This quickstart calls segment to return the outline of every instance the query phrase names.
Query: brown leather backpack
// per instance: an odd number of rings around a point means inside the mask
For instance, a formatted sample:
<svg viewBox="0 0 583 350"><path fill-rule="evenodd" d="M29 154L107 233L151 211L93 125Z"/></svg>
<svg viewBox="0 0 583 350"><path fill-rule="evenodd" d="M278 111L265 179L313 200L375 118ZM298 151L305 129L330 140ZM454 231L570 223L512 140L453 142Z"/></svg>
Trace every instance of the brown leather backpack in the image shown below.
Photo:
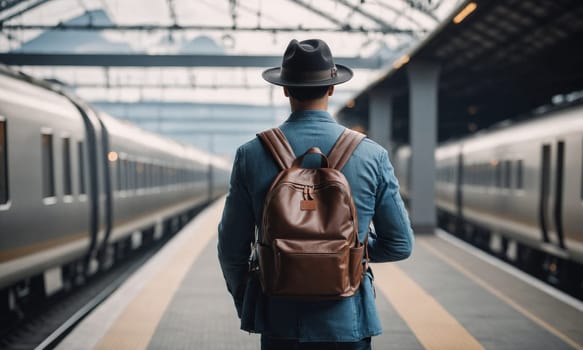
<svg viewBox="0 0 583 350"><path fill-rule="evenodd" d="M338 139L327 158L317 147L313 147L297 158L281 130L274 128L258 134L282 170L276 177L266 195L263 212L261 237L256 237L254 250L258 257L261 286L266 295L308 299L331 299L352 296L357 291L365 271L368 258L366 251L367 239L363 244L359 242L357 216L348 181L340 171L365 135L346 129ZM314 169L300 168L304 158L309 153L320 154L324 166Z"/></svg>

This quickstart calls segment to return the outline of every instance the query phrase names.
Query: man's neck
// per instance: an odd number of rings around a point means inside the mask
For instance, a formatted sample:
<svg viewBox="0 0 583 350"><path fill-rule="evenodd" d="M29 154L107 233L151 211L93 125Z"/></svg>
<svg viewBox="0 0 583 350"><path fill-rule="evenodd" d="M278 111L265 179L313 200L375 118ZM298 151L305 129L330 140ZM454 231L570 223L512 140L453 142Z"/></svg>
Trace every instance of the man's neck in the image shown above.
<svg viewBox="0 0 583 350"><path fill-rule="evenodd" d="M322 99L306 101L299 101L290 99L290 105L292 112L296 112L308 110L316 110L327 111L328 107L328 99Z"/></svg>

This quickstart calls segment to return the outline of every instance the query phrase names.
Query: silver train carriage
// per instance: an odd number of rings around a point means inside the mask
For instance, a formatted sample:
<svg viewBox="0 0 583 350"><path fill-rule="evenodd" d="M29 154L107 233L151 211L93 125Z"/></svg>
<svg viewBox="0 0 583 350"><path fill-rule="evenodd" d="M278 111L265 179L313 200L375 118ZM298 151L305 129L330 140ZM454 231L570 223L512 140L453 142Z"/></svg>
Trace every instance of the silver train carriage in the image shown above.
<svg viewBox="0 0 583 350"><path fill-rule="evenodd" d="M499 245L495 241L501 237L505 244L516 242L558 258L583 264L583 106L572 106L498 130L488 130L460 140L442 144L435 150L436 166L436 202L439 218L447 223L453 229L460 224L467 226L486 229L490 234L490 245ZM395 154L395 167L404 198L408 195L411 150L409 146L399 147Z"/></svg>
<svg viewBox="0 0 583 350"><path fill-rule="evenodd" d="M138 128L96 111L58 87L0 67L0 289L4 294L13 293L12 289L28 285L35 280L48 295L60 289L68 276L78 273L86 274L111 264L120 248L139 246L144 239L155 239L184 223L190 210L226 193L231 165L221 159Z"/></svg>

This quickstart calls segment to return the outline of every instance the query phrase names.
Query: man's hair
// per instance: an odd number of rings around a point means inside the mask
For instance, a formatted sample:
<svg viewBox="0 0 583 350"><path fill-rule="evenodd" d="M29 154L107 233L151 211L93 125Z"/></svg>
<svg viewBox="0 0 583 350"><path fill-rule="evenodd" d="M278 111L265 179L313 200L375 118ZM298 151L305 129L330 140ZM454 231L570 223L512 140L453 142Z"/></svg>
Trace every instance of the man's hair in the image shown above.
<svg viewBox="0 0 583 350"><path fill-rule="evenodd" d="M328 90L329 86L302 87L289 87L288 85L287 89L290 96L297 100L302 101L306 101L313 100L321 98L325 96Z"/></svg>

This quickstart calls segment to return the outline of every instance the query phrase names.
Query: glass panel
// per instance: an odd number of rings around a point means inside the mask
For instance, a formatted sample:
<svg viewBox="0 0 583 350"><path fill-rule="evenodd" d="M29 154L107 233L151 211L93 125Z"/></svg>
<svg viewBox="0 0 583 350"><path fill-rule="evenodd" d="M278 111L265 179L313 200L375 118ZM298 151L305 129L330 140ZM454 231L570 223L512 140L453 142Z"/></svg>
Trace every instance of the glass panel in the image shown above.
<svg viewBox="0 0 583 350"><path fill-rule="evenodd" d="M0 120L0 204L3 204L9 201L8 182L8 165L7 160L8 156L7 151L6 123L5 120Z"/></svg>
<svg viewBox="0 0 583 350"><path fill-rule="evenodd" d="M62 138L62 147L63 181L63 187L65 195L72 195L71 167L70 153L70 138Z"/></svg>
<svg viewBox="0 0 583 350"><path fill-rule="evenodd" d="M521 160L517 160L516 163L516 188L518 189L522 189L523 187L523 161Z"/></svg>
<svg viewBox="0 0 583 350"><path fill-rule="evenodd" d="M495 165L495 187L501 187L502 179L502 175L501 162L496 162Z"/></svg>
<svg viewBox="0 0 583 350"><path fill-rule="evenodd" d="M143 163L138 161L139 162L136 162L136 185L138 189L140 189L144 188L144 165Z"/></svg>
<svg viewBox="0 0 583 350"><path fill-rule="evenodd" d="M506 161L505 162L505 167L504 186L506 188L510 188L511 186L511 180L512 166L512 162L508 160Z"/></svg>
<svg viewBox="0 0 583 350"><path fill-rule="evenodd" d="M119 157L116 161L116 174L117 180L116 178L117 186L116 188L118 192L122 190L122 178L123 178L122 174L123 160L120 158Z"/></svg>
<svg viewBox="0 0 583 350"><path fill-rule="evenodd" d="M85 173L84 148L84 144L81 140L77 144L78 159L79 177L79 194L86 194L86 186Z"/></svg>
<svg viewBox="0 0 583 350"><path fill-rule="evenodd" d="M53 147L53 136L50 134L42 134L42 164L43 170L42 174L43 188L43 198L51 197L55 197L54 174Z"/></svg>
<svg viewBox="0 0 583 350"><path fill-rule="evenodd" d="M131 172L129 160L125 159L124 162L124 175L125 173L124 179L125 177L124 184L124 189L127 190L131 189L130 182L130 176L131 176L130 172Z"/></svg>

